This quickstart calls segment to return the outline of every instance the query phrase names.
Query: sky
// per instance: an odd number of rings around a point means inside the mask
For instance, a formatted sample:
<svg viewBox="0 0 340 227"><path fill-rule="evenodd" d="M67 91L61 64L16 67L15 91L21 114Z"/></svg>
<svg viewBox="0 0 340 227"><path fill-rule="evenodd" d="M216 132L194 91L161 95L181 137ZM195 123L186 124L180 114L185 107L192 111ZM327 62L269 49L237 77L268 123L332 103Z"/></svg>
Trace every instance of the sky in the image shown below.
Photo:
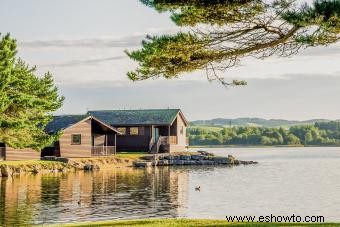
<svg viewBox="0 0 340 227"><path fill-rule="evenodd" d="M32 0L28 1L12 0L2 0L0 10L0 29L1 34L10 33L18 42L18 55L29 64L37 66L37 74L42 75L48 71L52 73L60 92L66 98L63 107L55 114L75 114L84 113L88 110L103 109L180 108L181 108L189 120L208 119L220 117L230 118L247 117L259 117L269 119L277 119L302 120L315 118L340 119L340 45L336 44L325 47L302 50L299 54L289 58L273 58L262 60L247 59L238 66L227 71L222 75L229 80L242 78L248 82L248 86L227 88L216 82L208 82L204 72L196 72L184 75L177 79L169 80L161 79L133 82L127 79L126 73L136 67L136 63L131 61L123 51L138 49L143 39L148 34L164 34L176 31L176 27L169 18L169 14L160 14L136 0Z"/></svg>

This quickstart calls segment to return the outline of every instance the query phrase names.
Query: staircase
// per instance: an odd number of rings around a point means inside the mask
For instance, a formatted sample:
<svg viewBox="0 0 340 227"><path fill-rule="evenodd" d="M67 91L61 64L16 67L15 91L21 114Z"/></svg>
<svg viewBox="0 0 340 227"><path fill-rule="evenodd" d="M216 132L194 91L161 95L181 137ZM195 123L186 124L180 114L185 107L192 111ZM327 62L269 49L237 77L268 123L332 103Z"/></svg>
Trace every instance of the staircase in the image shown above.
<svg viewBox="0 0 340 227"><path fill-rule="evenodd" d="M153 143L153 138L151 138L149 146L149 151L151 154L155 154L159 152L160 145L163 143L161 142L165 139L161 136L159 136L157 143Z"/></svg>

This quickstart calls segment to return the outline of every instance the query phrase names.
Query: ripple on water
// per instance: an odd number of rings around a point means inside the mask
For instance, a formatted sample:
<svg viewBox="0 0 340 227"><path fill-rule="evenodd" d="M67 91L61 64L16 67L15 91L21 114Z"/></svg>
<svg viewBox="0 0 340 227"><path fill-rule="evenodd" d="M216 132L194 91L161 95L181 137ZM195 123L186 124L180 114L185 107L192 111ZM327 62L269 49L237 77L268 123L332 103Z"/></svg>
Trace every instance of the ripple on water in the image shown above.
<svg viewBox="0 0 340 227"><path fill-rule="evenodd" d="M226 215L305 215L324 215L327 221L340 221L340 164L340 148L219 148L207 150L220 155L231 154L240 159L258 161L259 165L229 167L223 166L203 166L163 168L158 168L150 170L136 169L122 169L92 172L82 172L63 174L31 175L16 177L12 179L1 179L0 194L0 207L3 214L0 220L0 225L12 225L62 223L99 220L168 217L218 218L224 219ZM194 191L197 185L201 186L201 191Z"/></svg>

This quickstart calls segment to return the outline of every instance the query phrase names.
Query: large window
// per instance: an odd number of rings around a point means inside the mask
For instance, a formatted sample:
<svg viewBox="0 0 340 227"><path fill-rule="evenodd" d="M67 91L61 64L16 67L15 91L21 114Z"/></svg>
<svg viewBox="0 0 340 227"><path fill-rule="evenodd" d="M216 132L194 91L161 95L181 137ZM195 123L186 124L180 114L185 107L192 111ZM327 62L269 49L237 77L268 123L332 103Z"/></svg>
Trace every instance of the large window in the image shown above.
<svg viewBox="0 0 340 227"><path fill-rule="evenodd" d="M72 134L71 137L71 144L74 145L80 145L81 143L81 134Z"/></svg>
<svg viewBox="0 0 340 227"><path fill-rule="evenodd" d="M131 127L130 130L130 135L138 135L138 131L139 133L138 127Z"/></svg>
<svg viewBox="0 0 340 227"><path fill-rule="evenodd" d="M126 135L126 128L124 127L120 127L116 129L123 135Z"/></svg>

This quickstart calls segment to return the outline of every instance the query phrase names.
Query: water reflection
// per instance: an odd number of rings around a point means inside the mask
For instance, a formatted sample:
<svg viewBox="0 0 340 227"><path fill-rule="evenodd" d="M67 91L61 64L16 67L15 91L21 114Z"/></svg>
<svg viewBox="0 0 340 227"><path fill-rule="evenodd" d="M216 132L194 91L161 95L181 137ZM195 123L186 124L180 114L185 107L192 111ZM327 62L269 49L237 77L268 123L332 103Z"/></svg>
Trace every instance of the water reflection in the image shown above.
<svg viewBox="0 0 340 227"><path fill-rule="evenodd" d="M113 219L126 218L161 217L176 217L181 215L181 210L186 206L187 200L187 192L188 182L187 171L183 169L171 170L168 168L159 168L155 169L124 169L90 172L80 172L64 174L32 175L26 175L13 178L1 178L1 195L0 200L1 216L0 225L8 226L30 224L40 224Z"/></svg>
<svg viewBox="0 0 340 227"><path fill-rule="evenodd" d="M323 215L328 222L340 221L340 148L219 148L208 150L220 155L232 154L243 160L253 160L258 161L259 165L238 166L234 167L218 166L184 166L180 168L132 169L121 169L92 172L81 172L64 174L32 175L1 179L0 194L0 226L21 226L25 224L37 224L60 223L98 220L157 217L175 217L182 216L192 218L208 218L225 219L225 215L298 215L302 216L311 215ZM202 186L200 191L194 191L198 185Z"/></svg>

